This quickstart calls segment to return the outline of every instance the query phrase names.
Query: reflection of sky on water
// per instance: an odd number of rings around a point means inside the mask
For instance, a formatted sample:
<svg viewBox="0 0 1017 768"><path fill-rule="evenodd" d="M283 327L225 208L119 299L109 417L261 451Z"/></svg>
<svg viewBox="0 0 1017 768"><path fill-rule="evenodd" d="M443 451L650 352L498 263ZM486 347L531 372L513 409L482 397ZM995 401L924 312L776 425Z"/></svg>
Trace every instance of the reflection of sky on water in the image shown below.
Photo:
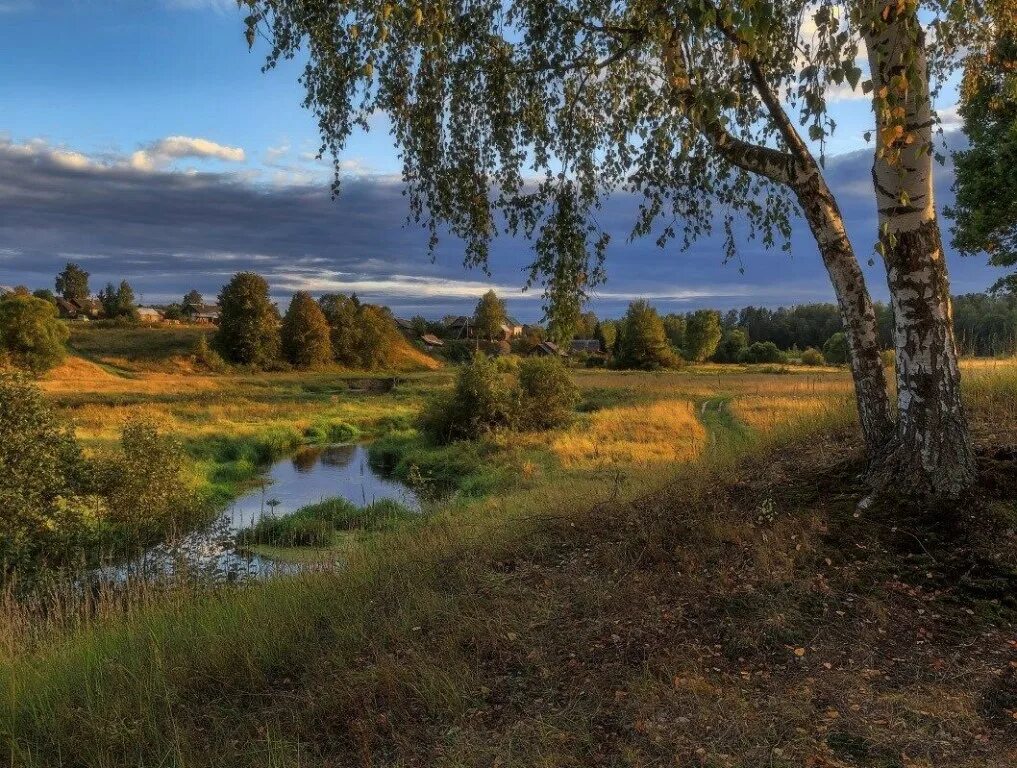
<svg viewBox="0 0 1017 768"><path fill-rule="evenodd" d="M228 580L296 571L308 566L281 563L236 549L234 537L237 532L254 524L264 515L285 516L304 506L340 496L361 507L382 499L394 499L417 511L421 506L415 494L406 486L377 474L369 465L367 448L362 445L337 445L325 447L305 447L292 456L276 463L263 475L261 484L236 500L215 524L192 532L171 543L155 545L128 563L96 570L98 580L122 581L129 577L142 576L153 579L167 578L184 572L203 578Z"/></svg>

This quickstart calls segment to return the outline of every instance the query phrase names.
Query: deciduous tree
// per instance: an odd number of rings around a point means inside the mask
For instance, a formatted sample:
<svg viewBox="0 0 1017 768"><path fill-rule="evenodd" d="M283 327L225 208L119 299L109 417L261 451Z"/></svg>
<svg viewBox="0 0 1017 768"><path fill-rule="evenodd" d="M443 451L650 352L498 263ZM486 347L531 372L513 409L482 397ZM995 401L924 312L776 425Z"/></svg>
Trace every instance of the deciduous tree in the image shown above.
<svg viewBox="0 0 1017 768"><path fill-rule="evenodd" d="M281 336L282 350L286 360L297 367L308 368L324 365L332 360L332 352L329 323L320 307L308 292L297 292L293 296L282 323Z"/></svg>
<svg viewBox="0 0 1017 768"><path fill-rule="evenodd" d="M306 102L318 117L325 150L336 158L337 182L342 148L353 131L380 110L390 117L400 150L412 213L434 236L447 229L466 241L466 264L486 264L490 239L499 232L532 236L536 247L529 282L543 281L552 312L573 310L577 298L604 279L603 259L609 239L593 214L607 196L624 189L642 201L632 233L689 242L720 224L732 254L737 240L751 234L787 245L796 208L804 215L833 285L849 345L860 422L873 463L872 479L877 488L904 488L931 496L957 497L974 481L974 463L960 393L946 272L932 192L932 88L959 64L958 50L983 46L990 26L977 0L941 0L921 5L915 0L687 0L680 2L577 2L573 0L439 0L422 6L370 0L248 0L247 36L252 45L260 33L270 41L269 67L306 46ZM879 213L879 247L886 269L895 323L898 417L892 420L872 302L835 196L823 176L821 147L835 127L827 112L827 89L834 85L869 92L875 119L874 197ZM864 40L870 78L857 61Z"/></svg>
<svg viewBox="0 0 1017 768"><path fill-rule="evenodd" d="M498 297L494 290L489 290L479 300L474 312L475 331L477 335L492 340L501 334L501 327L507 320L507 314L504 301Z"/></svg>
<svg viewBox="0 0 1017 768"><path fill-rule="evenodd" d="M55 285L57 294L67 300L81 301L90 298L90 291L88 282L89 274L78 265L74 263L68 262L63 270L56 276Z"/></svg>
<svg viewBox="0 0 1017 768"><path fill-rule="evenodd" d="M219 292L220 324L214 339L214 347L228 361L245 365L266 366L278 358L280 349L279 319L277 309L270 300L268 283L259 275L252 272L240 272Z"/></svg>
<svg viewBox="0 0 1017 768"><path fill-rule="evenodd" d="M986 51L975 50L966 58L960 112L970 147L954 155L956 204L948 213L955 219L954 245L965 254L987 252L993 265L1012 266L1017 263L1017 124L1017 0L991 0L987 4L995 23L993 40ZM1017 276L1009 275L995 285L1017 293Z"/></svg>
<svg viewBox="0 0 1017 768"><path fill-rule="evenodd" d="M702 362L709 359L716 351L722 336L719 311L714 310L697 310L687 316L684 337L684 355L689 361Z"/></svg>

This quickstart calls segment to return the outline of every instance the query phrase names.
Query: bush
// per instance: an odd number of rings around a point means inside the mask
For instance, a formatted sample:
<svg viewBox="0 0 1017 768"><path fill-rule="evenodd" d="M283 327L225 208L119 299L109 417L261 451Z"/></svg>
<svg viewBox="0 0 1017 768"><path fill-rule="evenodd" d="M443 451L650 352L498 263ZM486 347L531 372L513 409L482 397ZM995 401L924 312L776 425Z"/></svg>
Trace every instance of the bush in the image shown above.
<svg viewBox="0 0 1017 768"><path fill-rule="evenodd" d="M461 439L475 439L486 433L511 426L514 407L513 392L493 362L479 353L471 362L459 367L454 387L451 391L438 393L425 405L419 420L419 429L437 443L446 443Z"/></svg>
<svg viewBox="0 0 1017 768"><path fill-rule="evenodd" d="M768 341L766 342L756 342L750 345L743 355L743 362L754 364L767 363L779 363L784 361L784 355L777 346L772 342Z"/></svg>
<svg viewBox="0 0 1017 768"><path fill-rule="evenodd" d="M560 359L549 357L526 358L519 367L519 393L515 423L520 428L538 430L553 428L565 423L569 420L581 398L579 390L569 372Z"/></svg>
<svg viewBox="0 0 1017 768"><path fill-rule="evenodd" d="M808 347L801 355L801 364L808 366L820 366L825 364L825 359L820 351L812 347Z"/></svg>
<svg viewBox="0 0 1017 768"><path fill-rule="evenodd" d="M193 356L195 364L214 372L221 372L226 369L227 365L221 356L209 345L207 336L203 334L199 339L194 351Z"/></svg>
<svg viewBox="0 0 1017 768"><path fill-rule="evenodd" d="M474 345L458 339L454 339L446 341L442 354L448 362L455 364L462 364L470 362L475 354Z"/></svg>
<svg viewBox="0 0 1017 768"><path fill-rule="evenodd" d="M0 523L0 572L37 565L41 561L58 561L65 558L82 532L95 524L96 505L85 498L86 465L71 430L58 420L38 389L21 373L0 373Z"/></svg>
<svg viewBox="0 0 1017 768"><path fill-rule="evenodd" d="M462 496L480 497L507 486L517 478L511 468L504 464L492 462L491 452L497 450L489 441L461 441L446 445L436 446L422 438L417 432L410 430L387 435L371 443L369 450L370 463L377 471L395 476L408 484L425 497L433 497L455 492Z"/></svg>
<svg viewBox="0 0 1017 768"><path fill-rule="evenodd" d="M846 336L843 332L839 332L832 335L824 344L822 352L825 359L828 363L835 365L839 365L847 363L850 355L850 350Z"/></svg>
<svg viewBox="0 0 1017 768"><path fill-rule="evenodd" d="M515 354L506 354L498 356L494 359L494 363L497 370L503 373L517 373L520 369L523 359L519 356Z"/></svg>
<svg viewBox="0 0 1017 768"><path fill-rule="evenodd" d="M66 325L59 321L56 307L48 301L28 295L10 294L0 300L0 351L17 367L28 370L35 374L42 373L58 364L66 354L65 343L69 334Z"/></svg>
<svg viewBox="0 0 1017 768"><path fill-rule="evenodd" d="M107 503L107 521L117 528L117 537L124 540L145 540L159 534L189 527L197 517L198 512L196 500L185 479L182 448L179 443L161 435L152 423L134 420L123 427L119 447L98 457L95 478L96 488Z"/></svg>

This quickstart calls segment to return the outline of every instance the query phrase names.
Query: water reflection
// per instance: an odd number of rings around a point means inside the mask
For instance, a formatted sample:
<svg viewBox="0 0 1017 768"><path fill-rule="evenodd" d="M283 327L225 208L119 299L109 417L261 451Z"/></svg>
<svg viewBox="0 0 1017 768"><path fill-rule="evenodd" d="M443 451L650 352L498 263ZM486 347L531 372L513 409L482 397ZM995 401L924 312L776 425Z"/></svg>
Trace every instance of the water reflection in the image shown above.
<svg viewBox="0 0 1017 768"><path fill-rule="evenodd" d="M306 564L283 563L238 549L235 540L236 533L255 524L263 515L287 515L301 507L339 496L361 507L381 499L395 499L411 509L420 510L420 503L413 491L400 483L377 474L370 466L366 447L362 445L338 445L325 447L307 447L270 467L257 488L238 498L222 516L212 524L169 542L151 547L125 563L98 569L95 574L99 581L110 580L116 581L137 577L155 580L187 574L206 580L225 581L306 569Z"/></svg>

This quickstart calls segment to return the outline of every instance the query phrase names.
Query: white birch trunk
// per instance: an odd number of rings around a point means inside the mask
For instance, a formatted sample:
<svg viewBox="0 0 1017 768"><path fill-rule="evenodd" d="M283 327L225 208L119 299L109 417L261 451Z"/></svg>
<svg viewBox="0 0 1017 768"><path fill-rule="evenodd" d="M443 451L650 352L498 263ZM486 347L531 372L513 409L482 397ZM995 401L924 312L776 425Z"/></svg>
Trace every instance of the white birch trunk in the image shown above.
<svg viewBox="0 0 1017 768"><path fill-rule="evenodd" d="M899 493L902 489L923 496L948 499L960 497L974 483L975 465L960 390L960 377L954 336L948 279L933 193L932 120L923 32L914 13L882 18L883 3L870 8L870 23L863 28L871 69L877 118L877 150L873 171L882 246L894 318L898 419L895 436L877 471L877 481Z"/></svg>

